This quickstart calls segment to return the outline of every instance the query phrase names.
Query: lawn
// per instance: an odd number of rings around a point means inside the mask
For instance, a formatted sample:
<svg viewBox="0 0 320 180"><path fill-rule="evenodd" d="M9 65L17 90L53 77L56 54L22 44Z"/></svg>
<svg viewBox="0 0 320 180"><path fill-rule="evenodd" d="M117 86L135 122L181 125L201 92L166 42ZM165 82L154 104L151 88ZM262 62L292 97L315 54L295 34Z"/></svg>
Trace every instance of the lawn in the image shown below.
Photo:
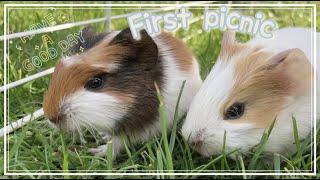
<svg viewBox="0 0 320 180"><path fill-rule="evenodd" d="M227 157L230 152L208 158L204 158L190 148L180 135L179 130L167 134L163 132L162 136L136 146L128 145L125 151L113 162L110 158L110 153L103 158L93 156L87 152L87 148L96 146L97 142L91 138L87 138L85 143L68 133L61 132L51 127L43 117L38 119L15 131L8 136L9 153L8 154L8 172L68 172L173 172L221 172L308 172L313 169L313 156L310 152L314 142L309 138L302 140L297 139L298 152L290 157L285 157L280 154L266 155L260 152L267 137L267 133L259 145L253 150L251 155L242 156L236 161ZM8 41L9 55L7 60L8 66L8 74L7 81L12 82L42 71L54 66L60 57L68 53L58 46L58 42L66 39L68 35L80 30L85 26L78 26L45 34L52 38L53 42L49 47L42 44L42 34L24 40L19 38ZM57 24L62 24L104 17L106 12L103 7L91 9L65 7L65 9L53 8L36 9L38 8L10 9L8 15L9 23L7 28L10 33L22 32L29 29L29 25L41 23L47 18L52 16ZM212 68L219 53L222 31L217 29L209 32L202 31L202 22L203 8L188 8L193 14L194 20L189 29L174 32L175 36L184 40L187 46L191 48L200 63L202 80L206 77ZM27 115L42 107L43 95L47 88L50 81L50 76L46 76L9 90L8 95L8 118L11 122ZM312 23L311 9L296 9L292 8L278 9L269 7L260 9L267 17L275 20L280 27L310 27ZM40 64L32 70L26 70L23 62L35 56L40 56L41 51L45 51L49 48L54 48L58 50L58 56ZM139 11L157 9L158 7L144 9L140 7L120 7L112 9L112 15L119 15ZM120 30L127 27L126 18L112 20L111 30ZM244 15L253 15L259 10L252 8L238 8L237 11ZM0 86L4 85L4 63L3 56L0 56ZM104 22L91 24L99 32L106 31ZM2 6L0 10L0 31L2 36L4 23ZM0 174L3 174L3 149L0 148ZM202 178L205 176L191 175L178 175L179 178ZM245 42L249 39L248 35L238 34L240 39ZM49 178L54 176L46 176L30 175L29 178ZM275 176L275 178L291 178L290 174L282 176ZM156 175L149 178L164 178L169 176ZM317 21L317 31L320 31L320 17ZM4 96L3 91L0 95L0 100L4 103ZM242 178L253 178L257 175L251 176L238 176ZM145 178L145 176L136 175L131 178ZM3 43L1 43L0 51L3 55ZM317 142L320 142L320 136L317 132ZM231 178L225 175L215 178ZM3 147L4 142L1 138L0 146ZM317 14L319 14L319 2L317 2L318 7ZM116 176L121 179L127 176ZM1 118L5 115L0 111ZM3 117L0 121L3 127ZM320 156L317 152L317 162ZM320 169L320 166L317 166L317 173ZM0 109L4 108L1 102ZM303 178L307 176L294 176ZM175 139L174 145L171 140ZM167 147L165 142L170 143ZM179 128L182 123L178 123Z"/></svg>

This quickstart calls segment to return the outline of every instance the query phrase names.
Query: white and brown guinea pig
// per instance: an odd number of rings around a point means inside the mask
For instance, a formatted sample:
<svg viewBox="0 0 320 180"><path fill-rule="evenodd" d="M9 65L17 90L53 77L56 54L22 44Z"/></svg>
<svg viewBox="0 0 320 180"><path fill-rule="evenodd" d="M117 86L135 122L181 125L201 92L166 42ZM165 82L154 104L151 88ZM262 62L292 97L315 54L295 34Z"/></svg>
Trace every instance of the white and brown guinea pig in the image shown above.
<svg viewBox="0 0 320 180"><path fill-rule="evenodd" d="M132 143L143 142L159 134L160 128L158 109L159 104L155 87L155 83L159 86L167 112L169 129L171 127L178 95L183 81L186 80L179 108L180 115L186 112L194 96L200 87L202 82L199 73L199 67L197 61L183 42L169 34L164 32L152 39L145 30L140 31L141 36L140 40L134 40L129 28L119 32L95 34L91 28L85 28L82 33L86 42L77 44L73 50L75 55L63 58L57 63L48 89L45 94L43 106L46 117L59 128L68 131L78 131L88 128L97 130L104 138L106 142L113 141L113 155L116 156L124 147L120 136L125 134ZM88 150L95 155L102 156L107 152L107 145L103 145Z"/></svg>
<svg viewBox="0 0 320 180"><path fill-rule="evenodd" d="M313 100L314 52L312 44L314 32L308 29L300 28L286 28L273 32L273 38L269 39L257 37L244 44L236 41L234 32L228 31L224 33L221 45L221 50L215 65L193 100L182 129L183 135L194 149L204 156L216 155L222 152L224 139L224 132L226 132L225 151L229 152L238 149L240 153L246 153L260 142L263 132L275 121L274 127L264 150L271 153L275 152L287 155L295 151L292 115L296 120L300 139L306 138L313 128L314 116ZM319 118L320 106L317 105L317 118ZM316 93L318 99L320 96L319 87ZM315 60L320 60L319 52ZM318 72L317 84L320 84ZM320 43L320 37L317 33L317 38Z"/></svg>

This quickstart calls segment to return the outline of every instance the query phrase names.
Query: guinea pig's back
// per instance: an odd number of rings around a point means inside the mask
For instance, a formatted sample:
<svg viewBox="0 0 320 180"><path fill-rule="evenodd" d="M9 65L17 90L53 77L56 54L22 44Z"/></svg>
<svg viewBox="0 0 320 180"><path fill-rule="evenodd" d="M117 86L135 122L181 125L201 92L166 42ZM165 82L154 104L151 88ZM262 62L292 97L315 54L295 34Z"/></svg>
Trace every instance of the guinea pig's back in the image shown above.
<svg viewBox="0 0 320 180"><path fill-rule="evenodd" d="M182 83L185 79L186 83L180 100L179 108L181 112L185 113L188 109L192 99L199 89L202 83L199 71L199 67L198 63L196 59L193 55L190 49L180 39L173 37L170 33L163 32L154 38L154 40L158 46L159 54L161 61L163 61L163 69L164 73L165 85L162 92L163 94L167 112L169 120L170 118L172 120L177 100Z"/></svg>
<svg viewBox="0 0 320 180"><path fill-rule="evenodd" d="M248 42L248 44L253 45L260 45L262 44L264 48L271 51L275 53L278 53L285 50L293 48L299 48L305 53L311 64L314 64L314 49L313 44L314 38L314 34L312 30L307 28L282 28L284 29L280 29L273 32L273 37L269 39L264 38L260 36L258 36ZM316 32L316 38L317 42L320 42L320 33ZM316 61L320 59L320 53L318 53L316 57ZM317 67L319 67L319 63L317 63Z"/></svg>

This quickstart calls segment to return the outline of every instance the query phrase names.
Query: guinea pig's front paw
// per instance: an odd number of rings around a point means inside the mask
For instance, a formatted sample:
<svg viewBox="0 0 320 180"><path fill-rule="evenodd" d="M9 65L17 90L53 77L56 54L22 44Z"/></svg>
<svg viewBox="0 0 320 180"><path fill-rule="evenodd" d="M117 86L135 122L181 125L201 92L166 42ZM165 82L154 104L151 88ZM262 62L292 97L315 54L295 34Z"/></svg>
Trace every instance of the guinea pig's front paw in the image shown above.
<svg viewBox="0 0 320 180"><path fill-rule="evenodd" d="M120 140L116 137L115 137L106 144L101 145L95 148L90 148L89 147L88 152L96 156L103 157L105 157L107 155L108 151L108 147L111 147L112 149L112 158L115 159L116 157L123 148L123 145Z"/></svg>
<svg viewBox="0 0 320 180"><path fill-rule="evenodd" d="M103 145L101 145L96 148L90 148L89 147L88 152L96 156L102 157L106 155L107 149L107 144Z"/></svg>

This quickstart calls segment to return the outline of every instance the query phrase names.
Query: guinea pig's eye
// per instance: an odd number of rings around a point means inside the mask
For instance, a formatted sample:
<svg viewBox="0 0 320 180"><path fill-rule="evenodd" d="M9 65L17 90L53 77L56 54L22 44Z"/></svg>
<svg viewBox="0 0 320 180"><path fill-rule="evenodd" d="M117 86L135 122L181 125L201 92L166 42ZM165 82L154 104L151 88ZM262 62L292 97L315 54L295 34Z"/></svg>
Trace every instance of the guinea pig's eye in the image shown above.
<svg viewBox="0 0 320 180"><path fill-rule="evenodd" d="M101 75L97 75L99 76L95 76L90 79L89 80L86 84L85 87L86 89L91 90L96 90L102 88L104 85L104 77Z"/></svg>
<svg viewBox="0 0 320 180"><path fill-rule="evenodd" d="M245 108L245 104L243 103L239 103L237 102L235 103L227 109L227 110L224 115L224 120L228 120L237 119L241 117L244 113Z"/></svg>

